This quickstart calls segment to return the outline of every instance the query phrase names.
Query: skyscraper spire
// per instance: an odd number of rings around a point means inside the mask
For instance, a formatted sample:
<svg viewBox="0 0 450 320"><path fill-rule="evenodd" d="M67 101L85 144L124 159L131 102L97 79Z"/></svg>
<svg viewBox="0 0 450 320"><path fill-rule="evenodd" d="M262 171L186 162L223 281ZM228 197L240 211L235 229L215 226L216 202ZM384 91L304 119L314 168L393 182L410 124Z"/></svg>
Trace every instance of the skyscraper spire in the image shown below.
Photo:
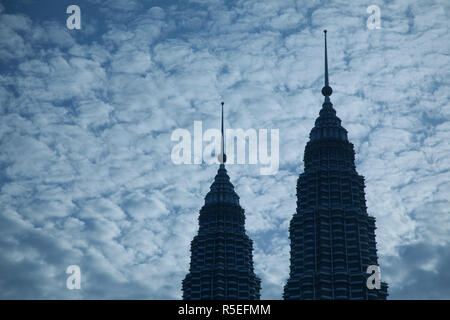
<svg viewBox="0 0 450 320"><path fill-rule="evenodd" d="M328 72L328 67L327 50L327 41L326 36L327 30L324 30L325 49L325 86L327 86L329 85Z"/></svg>
<svg viewBox="0 0 450 320"><path fill-rule="evenodd" d="M225 164L226 160L225 148L224 141L224 109L223 111L224 102L221 102L222 109L221 126L221 153L218 158L220 164L223 165Z"/></svg>
<svg viewBox="0 0 450 320"><path fill-rule="evenodd" d="M332 92L332 88L329 85L328 65L327 50L327 40L326 33L327 35L327 30L324 30L325 51L325 81L324 86L322 89L322 94L326 97L327 97L331 96ZM326 101L329 101L329 98L325 98Z"/></svg>

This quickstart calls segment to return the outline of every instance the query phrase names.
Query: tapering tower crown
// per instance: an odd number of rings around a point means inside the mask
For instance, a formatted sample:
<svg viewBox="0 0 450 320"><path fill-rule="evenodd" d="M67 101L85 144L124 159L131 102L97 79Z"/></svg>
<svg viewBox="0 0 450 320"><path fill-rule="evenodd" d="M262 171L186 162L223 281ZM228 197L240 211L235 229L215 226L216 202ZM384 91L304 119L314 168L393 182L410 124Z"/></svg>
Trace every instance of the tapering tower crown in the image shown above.
<svg viewBox="0 0 450 320"><path fill-rule="evenodd" d="M336 110L334 109L330 99L332 93L332 89L329 85L328 60L327 51L327 37L326 39L327 30L324 30L325 39L324 48L325 53L324 76L324 86L322 89L322 93L325 97L323 104L318 117L315 122L315 125L310 134L310 140L312 141L325 138L327 139L334 138L345 141L348 141L347 134L347 130L341 126L341 120L336 115Z"/></svg>

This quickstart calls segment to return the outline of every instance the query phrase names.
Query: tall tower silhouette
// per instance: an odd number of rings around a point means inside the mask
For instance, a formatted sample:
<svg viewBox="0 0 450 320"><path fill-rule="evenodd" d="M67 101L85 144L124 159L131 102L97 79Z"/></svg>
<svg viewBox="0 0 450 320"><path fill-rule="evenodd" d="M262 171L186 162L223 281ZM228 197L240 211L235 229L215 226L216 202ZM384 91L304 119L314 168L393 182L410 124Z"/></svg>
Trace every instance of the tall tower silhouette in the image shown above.
<svg viewBox="0 0 450 320"><path fill-rule="evenodd" d="M260 298L260 280L254 273L252 252L253 248L252 240L245 234L245 219L244 210L239 203L239 197L236 193L225 168L226 157L224 143L223 108L224 103L222 101L221 144L221 153L219 157L220 165L216 176L205 199L205 203L200 212L198 233L191 243L191 256L190 271L182 282L183 300L224 300L233 299L252 300Z"/></svg>
<svg viewBox="0 0 450 320"><path fill-rule="evenodd" d="M297 184L297 209L291 221L289 230L291 243L290 276L284 288L284 299L387 299L387 284L382 282L380 289L368 289L366 282L369 276L366 272L369 265L378 265L375 235L375 219L367 214L364 187L364 177L357 173L355 165L355 154L353 144L348 141L346 129L341 126L341 121L337 116L330 99L333 89L329 86L326 29L325 32L325 84L321 91L325 98L320 113L310 134L310 139L306 146L304 154L304 172L299 176Z"/></svg>

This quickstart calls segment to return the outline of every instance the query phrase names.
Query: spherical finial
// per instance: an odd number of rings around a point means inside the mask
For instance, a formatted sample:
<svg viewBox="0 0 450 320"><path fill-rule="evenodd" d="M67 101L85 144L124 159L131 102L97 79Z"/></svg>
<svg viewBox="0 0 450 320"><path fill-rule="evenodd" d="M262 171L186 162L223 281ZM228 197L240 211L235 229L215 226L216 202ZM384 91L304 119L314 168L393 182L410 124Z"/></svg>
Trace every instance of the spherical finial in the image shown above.
<svg viewBox="0 0 450 320"><path fill-rule="evenodd" d="M226 163L226 154L219 154L218 156L218 160L220 164L222 164Z"/></svg>
<svg viewBox="0 0 450 320"><path fill-rule="evenodd" d="M323 32L326 34L327 32L326 28Z"/></svg>
<svg viewBox="0 0 450 320"><path fill-rule="evenodd" d="M222 107L224 104L224 102L221 102Z"/></svg>
<svg viewBox="0 0 450 320"><path fill-rule="evenodd" d="M327 85L328 86L324 86L322 89L322 94L325 96L331 96L332 92L332 88L331 87Z"/></svg>

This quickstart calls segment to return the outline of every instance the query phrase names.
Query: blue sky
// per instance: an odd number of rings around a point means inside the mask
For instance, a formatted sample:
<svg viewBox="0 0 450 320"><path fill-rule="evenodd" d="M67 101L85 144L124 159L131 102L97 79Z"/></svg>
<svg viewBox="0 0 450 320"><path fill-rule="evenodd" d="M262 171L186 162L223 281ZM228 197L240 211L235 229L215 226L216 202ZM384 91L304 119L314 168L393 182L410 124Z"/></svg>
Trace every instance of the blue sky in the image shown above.
<svg viewBox="0 0 450 320"><path fill-rule="evenodd" d="M390 299L450 299L450 121L450 40L448 30L450 3L446 1L349 1L227 1L215 0L155 1L113 0L58 1L6 0L0 6L0 298L85 299L98 298L181 299L181 282L188 270L190 242L196 232L198 212L216 172L216 165L174 165L170 158L172 147L171 134L177 127L192 130L194 121L203 121L204 128L218 128L220 101L226 101L226 126L231 128L280 129L280 167L277 175L260 176L258 165L231 165L227 168L247 214L246 229L253 242L256 273L262 278L262 298L280 299L289 268L288 226L296 205L295 190L297 177L303 170L303 151L323 99L323 29L328 29L330 83L333 88L332 102L355 147L358 172L365 176L368 212L377 218L377 238L382 278L390 284ZM81 266L82 290L67 290L65 268L74 264ZM81 30L66 29L66 8L73 3L81 7ZM366 8L374 3L381 8L381 30L368 30Z"/></svg>

